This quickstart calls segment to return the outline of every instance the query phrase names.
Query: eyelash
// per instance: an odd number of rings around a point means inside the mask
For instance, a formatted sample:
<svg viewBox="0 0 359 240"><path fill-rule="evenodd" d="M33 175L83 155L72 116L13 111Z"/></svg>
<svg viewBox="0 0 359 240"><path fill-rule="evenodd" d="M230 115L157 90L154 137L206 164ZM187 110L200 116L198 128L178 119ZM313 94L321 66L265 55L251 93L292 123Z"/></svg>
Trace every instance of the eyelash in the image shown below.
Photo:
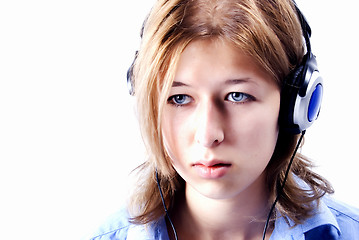
<svg viewBox="0 0 359 240"><path fill-rule="evenodd" d="M245 93L239 92L231 92L226 95L225 100L230 102L234 104L243 104L250 101L254 101L256 99L253 96ZM171 96L170 96L167 101L168 103L177 107L182 107L192 102L192 97L189 96L185 94L179 94ZM241 100L237 101L236 102L233 98L233 94L240 94L241 98L242 96ZM175 99L179 97L184 98L184 100L182 100L186 103L180 103ZM232 100L229 99L232 98ZM244 101L243 99L244 97Z"/></svg>

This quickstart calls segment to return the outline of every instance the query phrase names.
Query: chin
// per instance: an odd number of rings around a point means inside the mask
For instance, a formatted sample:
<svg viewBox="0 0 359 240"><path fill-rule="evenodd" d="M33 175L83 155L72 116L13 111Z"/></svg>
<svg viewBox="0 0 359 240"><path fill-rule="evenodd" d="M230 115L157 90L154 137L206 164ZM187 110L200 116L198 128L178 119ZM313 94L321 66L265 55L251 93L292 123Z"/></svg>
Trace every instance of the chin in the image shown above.
<svg viewBox="0 0 359 240"><path fill-rule="evenodd" d="M240 186L234 186L233 183L226 183L223 181L218 181L206 180L205 182L199 183L190 184L186 182L186 191L192 192L194 191L195 193L207 198L217 200L222 200L229 199L233 198L243 192L245 188L241 188Z"/></svg>
<svg viewBox="0 0 359 240"><path fill-rule="evenodd" d="M204 197L216 200L225 200L237 198L243 196L244 198L255 195L263 194L264 180L265 175L263 171L262 174L254 178L247 175L242 177L236 176L235 179L231 178L224 178L213 180L202 179L193 181L186 181L186 191L194 191Z"/></svg>

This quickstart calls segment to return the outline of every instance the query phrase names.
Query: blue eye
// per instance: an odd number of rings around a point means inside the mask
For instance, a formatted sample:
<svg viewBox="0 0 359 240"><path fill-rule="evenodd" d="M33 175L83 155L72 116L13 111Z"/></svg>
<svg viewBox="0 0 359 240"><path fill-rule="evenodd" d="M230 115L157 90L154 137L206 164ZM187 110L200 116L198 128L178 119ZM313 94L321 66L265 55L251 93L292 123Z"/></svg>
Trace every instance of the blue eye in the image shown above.
<svg viewBox="0 0 359 240"><path fill-rule="evenodd" d="M191 97L187 95L181 94L177 95L176 95L169 97L168 102L169 103L174 105L179 106L185 105L191 102Z"/></svg>
<svg viewBox="0 0 359 240"><path fill-rule="evenodd" d="M234 103L243 103L248 101L252 99L253 99L253 97L247 94L239 92L233 92L229 93L226 97L226 101L227 100Z"/></svg>

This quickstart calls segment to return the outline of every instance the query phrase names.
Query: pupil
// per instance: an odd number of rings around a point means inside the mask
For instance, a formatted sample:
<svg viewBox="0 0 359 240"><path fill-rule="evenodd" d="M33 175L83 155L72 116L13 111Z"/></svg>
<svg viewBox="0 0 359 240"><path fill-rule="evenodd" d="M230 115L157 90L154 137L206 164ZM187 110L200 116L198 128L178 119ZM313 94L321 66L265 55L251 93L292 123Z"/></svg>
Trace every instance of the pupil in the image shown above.
<svg viewBox="0 0 359 240"><path fill-rule="evenodd" d="M176 97L176 101L180 103L184 101L184 96L183 95L179 95L177 96Z"/></svg>
<svg viewBox="0 0 359 240"><path fill-rule="evenodd" d="M236 100L240 99L241 98L241 94L237 92L233 94L233 98Z"/></svg>

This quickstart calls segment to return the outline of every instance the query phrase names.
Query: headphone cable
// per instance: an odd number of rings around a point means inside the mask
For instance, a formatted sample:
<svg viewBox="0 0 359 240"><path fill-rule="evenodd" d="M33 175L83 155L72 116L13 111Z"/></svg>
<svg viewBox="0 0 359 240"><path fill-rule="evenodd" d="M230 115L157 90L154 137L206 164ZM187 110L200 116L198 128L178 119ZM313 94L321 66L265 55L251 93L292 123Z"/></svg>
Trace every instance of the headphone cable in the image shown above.
<svg viewBox="0 0 359 240"><path fill-rule="evenodd" d="M292 155L286 171L284 179L282 184L278 192L275 200L273 204L272 205L267 218L263 232L263 234L262 239L265 240L266 233L269 225L270 219L271 216L274 210L276 204L278 200L284 189L285 184L289 174L290 169L297 152L302 141L306 131L302 131L301 135L298 141L295 149Z"/></svg>
<svg viewBox="0 0 359 240"><path fill-rule="evenodd" d="M157 168L156 169L156 178L157 184L159 191L162 203L168 220L172 228L174 234L175 240L178 240L177 233L174 226L173 222L172 222L167 209L163 195L161 187L159 183L159 180Z"/></svg>

